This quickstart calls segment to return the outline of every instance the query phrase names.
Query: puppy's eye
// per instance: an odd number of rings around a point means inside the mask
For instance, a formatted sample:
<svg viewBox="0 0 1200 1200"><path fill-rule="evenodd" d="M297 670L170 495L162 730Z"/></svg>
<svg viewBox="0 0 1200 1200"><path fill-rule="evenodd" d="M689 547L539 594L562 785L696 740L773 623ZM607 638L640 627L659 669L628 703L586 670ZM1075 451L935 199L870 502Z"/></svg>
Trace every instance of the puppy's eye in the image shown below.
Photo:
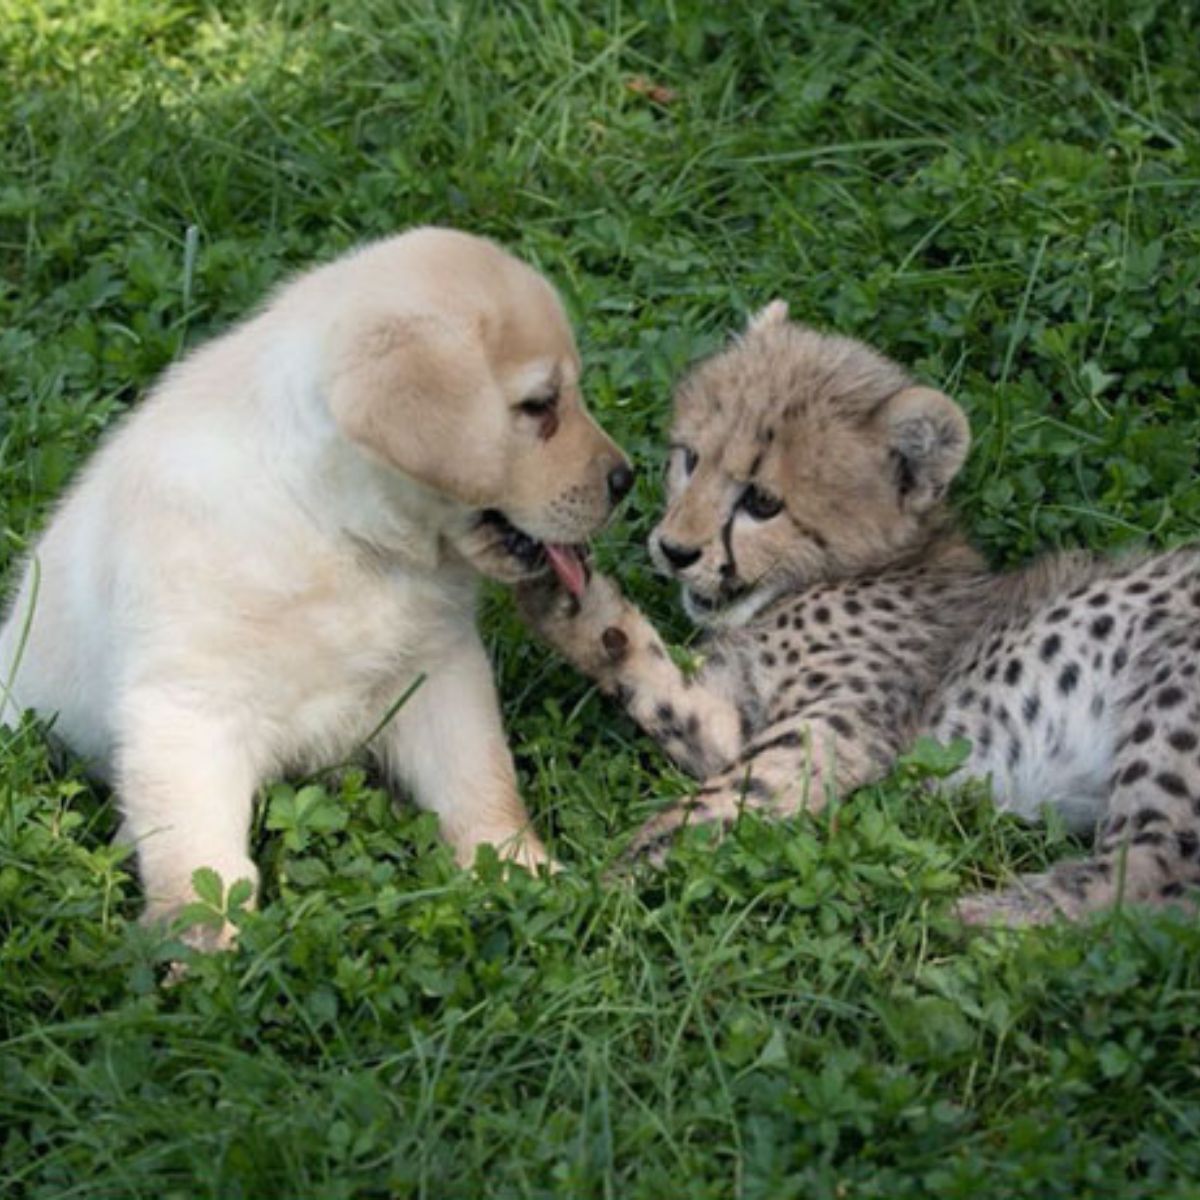
<svg viewBox="0 0 1200 1200"><path fill-rule="evenodd" d="M758 487L750 484L742 494L741 505L744 511L753 519L757 521L766 521L777 515L783 509L783 501Z"/></svg>
<svg viewBox="0 0 1200 1200"><path fill-rule="evenodd" d="M528 398L517 405L518 411L525 415L538 419L544 419L554 413L558 403L558 394L554 393L548 396Z"/></svg>

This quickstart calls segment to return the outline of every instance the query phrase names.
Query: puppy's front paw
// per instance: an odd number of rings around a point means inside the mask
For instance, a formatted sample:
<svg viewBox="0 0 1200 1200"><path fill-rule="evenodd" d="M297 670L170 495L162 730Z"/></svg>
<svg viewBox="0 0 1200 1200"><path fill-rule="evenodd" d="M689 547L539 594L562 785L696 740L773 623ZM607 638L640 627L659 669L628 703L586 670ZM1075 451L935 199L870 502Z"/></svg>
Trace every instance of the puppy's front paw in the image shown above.
<svg viewBox="0 0 1200 1200"><path fill-rule="evenodd" d="M528 626L579 670L604 683L630 652L634 618L638 615L611 579L593 572L581 595L575 597L553 579L540 579L517 587L518 610Z"/></svg>

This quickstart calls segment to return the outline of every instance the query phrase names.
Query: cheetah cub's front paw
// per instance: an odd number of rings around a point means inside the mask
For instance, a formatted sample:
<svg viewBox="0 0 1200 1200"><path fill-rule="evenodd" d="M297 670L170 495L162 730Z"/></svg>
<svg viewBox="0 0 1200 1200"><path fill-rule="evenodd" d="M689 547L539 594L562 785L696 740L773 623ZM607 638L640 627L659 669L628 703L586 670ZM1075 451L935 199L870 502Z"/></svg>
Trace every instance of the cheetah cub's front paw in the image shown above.
<svg viewBox="0 0 1200 1200"><path fill-rule="evenodd" d="M541 579L521 585L516 589L518 609L525 623L538 635L575 667L604 686L615 686L615 673L631 652L638 613L611 579L593 572L582 592L577 598L552 579Z"/></svg>

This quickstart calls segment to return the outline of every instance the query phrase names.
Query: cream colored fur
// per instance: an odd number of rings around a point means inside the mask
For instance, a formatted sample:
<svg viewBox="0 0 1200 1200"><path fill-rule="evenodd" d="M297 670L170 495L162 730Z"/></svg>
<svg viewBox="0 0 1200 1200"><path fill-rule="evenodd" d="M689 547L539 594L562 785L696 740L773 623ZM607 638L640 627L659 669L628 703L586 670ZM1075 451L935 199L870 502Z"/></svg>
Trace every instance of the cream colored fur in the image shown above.
<svg viewBox="0 0 1200 1200"><path fill-rule="evenodd" d="M528 573L479 514L495 507L533 538L576 543L594 531L610 511L609 476L625 459L587 415L578 391L579 358L560 302L543 278L486 240L425 228L371 245L285 285L261 312L190 355L123 421L84 469L29 557L0 640L0 722L12 724L26 708L53 722L54 733L115 787L127 837L135 843L150 917L168 915L189 899L194 869L212 866L227 882L258 877L247 850L253 797L264 780L347 760L419 676L426 680L371 744L390 779L439 816L444 835L465 864L485 842L529 866L547 861L519 797L488 663L473 621L478 572L513 581ZM520 407L530 395L555 397L552 423Z"/></svg>

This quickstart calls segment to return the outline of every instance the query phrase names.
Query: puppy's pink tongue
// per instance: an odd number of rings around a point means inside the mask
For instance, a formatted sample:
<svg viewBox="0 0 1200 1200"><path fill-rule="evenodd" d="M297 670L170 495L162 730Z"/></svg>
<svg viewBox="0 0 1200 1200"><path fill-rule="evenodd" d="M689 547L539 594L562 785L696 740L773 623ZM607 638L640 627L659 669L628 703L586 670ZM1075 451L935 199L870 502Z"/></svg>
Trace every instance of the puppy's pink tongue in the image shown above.
<svg viewBox="0 0 1200 1200"><path fill-rule="evenodd" d="M545 543L545 552L550 565L561 584L576 598L581 597L585 591L587 580L586 569L579 551L575 547L563 544Z"/></svg>

